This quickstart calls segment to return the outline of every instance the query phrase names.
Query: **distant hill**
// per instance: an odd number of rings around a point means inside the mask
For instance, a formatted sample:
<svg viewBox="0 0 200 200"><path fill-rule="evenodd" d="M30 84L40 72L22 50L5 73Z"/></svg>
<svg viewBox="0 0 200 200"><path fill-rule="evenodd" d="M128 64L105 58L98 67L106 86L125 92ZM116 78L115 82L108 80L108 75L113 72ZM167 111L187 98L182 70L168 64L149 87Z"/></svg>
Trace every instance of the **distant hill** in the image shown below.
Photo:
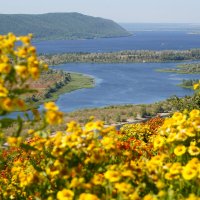
<svg viewBox="0 0 200 200"><path fill-rule="evenodd" d="M97 17L92 17L77 13L49 13L47 14L0 14L0 34L6 34L9 32L13 32L18 35L24 35L29 33L33 33L35 39L85 39L107 37L117 37L126 36L130 35L130 33L113 21Z"/></svg>

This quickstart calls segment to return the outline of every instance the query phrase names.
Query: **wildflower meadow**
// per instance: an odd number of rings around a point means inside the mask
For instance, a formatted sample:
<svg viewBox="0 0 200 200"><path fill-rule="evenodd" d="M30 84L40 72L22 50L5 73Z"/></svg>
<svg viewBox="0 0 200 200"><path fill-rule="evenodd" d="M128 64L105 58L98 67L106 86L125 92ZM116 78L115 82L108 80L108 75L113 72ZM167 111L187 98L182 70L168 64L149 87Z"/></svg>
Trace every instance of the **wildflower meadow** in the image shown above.
<svg viewBox="0 0 200 200"><path fill-rule="evenodd" d="M105 126L103 121L97 121L92 116L83 127L74 121L66 124L66 131L51 131L52 127L56 126L63 121L63 114L54 102L44 103L44 109L41 113L34 109L31 116L26 113L24 118L16 118L17 128L9 137L4 134L4 119L0 120L1 127L0 132L0 199L5 200L13 199L20 200L41 200L45 199L50 200L134 200L200 200L200 110L176 112L169 118L163 119L159 117L151 119L145 123L123 125L118 132L113 126ZM18 37L11 33L0 36L0 115L4 117L9 112L26 110L26 104L21 96L33 92L35 88L30 88L26 81L38 79L42 70L48 70L48 66L37 58L37 53L31 42L31 35ZM40 122L40 126L35 129L29 129L25 135L21 135L24 125L27 121L36 124ZM199 84L194 84L194 89L199 90Z"/></svg>

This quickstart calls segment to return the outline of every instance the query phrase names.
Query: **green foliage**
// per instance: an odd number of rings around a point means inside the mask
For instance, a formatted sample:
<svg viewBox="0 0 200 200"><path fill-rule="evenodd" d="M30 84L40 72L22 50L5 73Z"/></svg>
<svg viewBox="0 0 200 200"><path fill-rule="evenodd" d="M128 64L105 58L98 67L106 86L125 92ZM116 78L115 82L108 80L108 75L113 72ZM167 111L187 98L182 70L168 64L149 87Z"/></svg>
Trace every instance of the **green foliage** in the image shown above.
<svg viewBox="0 0 200 200"><path fill-rule="evenodd" d="M183 98L180 98L176 96L174 96L166 100L166 101L168 105L171 109L173 111L184 111L186 109L190 111L194 109L200 109L200 94L198 93L197 93L192 96L187 96Z"/></svg>
<svg viewBox="0 0 200 200"><path fill-rule="evenodd" d="M156 71L165 72L169 72L183 74L199 74L200 72L200 63L192 63L188 64L185 64L179 65L175 68L173 68L167 69L169 68L163 69L159 69ZM197 49L195 54L192 53L194 51L192 50L191 50L191 54L192 52L191 56L195 59L197 58L197 60L199 56L199 52ZM185 60L185 58L191 59L187 56L183 59Z"/></svg>
<svg viewBox="0 0 200 200"><path fill-rule="evenodd" d="M71 62L84 63L125 63L146 62L169 62L173 61L176 62L180 61L180 56L182 61L187 60L199 60L200 58L200 49L194 49L190 50L186 50L182 51L172 50L159 51L139 50L123 51L107 53L71 53L44 55L40 55L40 58L50 65L57 65ZM179 69L180 68L175 69L159 69L158 71L167 71L177 72L181 70ZM199 72L200 72L200 68L199 66L198 71ZM196 69L195 73L198 73ZM197 69L196 65L194 68ZM182 71L184 69L182 68L181 68Z"/></svg>
<svg viewBox="0 0 200 200"><path fill-rule="evenodd" d="M180 85L179 83L179 86L186 88L191 88L192 89L194 84L196 84L200 81L197 79L191 79L187 80L183 79Z"/></svg>
<svg viewBox="0 0 200 200"><path fill-rule="evenodd" d="M11 127L14 122L15 124L16 120L14 119L7 118L4 118L0 119L0 128L4 128Z"/></svg>
<svg viewBox="0 0 200 200"><path fill-rule="evenodd" d="M127 36L131 34L114 22L110 20L88 16L77 13L51 13L47 14L32 15L18 14L0 14L0 34L6 34L11 31L17 35L24 35L29 33L33 33L36 39L81 39L107 37L112 37Z"/></svg>
<svg viewBox="0 0 200 200"><path fill-rule="evenodd" d="M115 120L117 122L121 122L121 115L119 114L117 114Z"/></svg>

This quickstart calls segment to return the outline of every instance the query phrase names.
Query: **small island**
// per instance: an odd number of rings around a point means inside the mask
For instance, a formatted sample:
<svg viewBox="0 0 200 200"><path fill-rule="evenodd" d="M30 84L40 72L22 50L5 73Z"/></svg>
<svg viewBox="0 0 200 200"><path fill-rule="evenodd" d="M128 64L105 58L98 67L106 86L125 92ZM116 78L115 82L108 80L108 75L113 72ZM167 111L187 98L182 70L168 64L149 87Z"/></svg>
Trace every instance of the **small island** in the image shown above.
<svg viewBox="0 0 200 200"><path fill-rule="evenodd" d="M180 84L178 84L178 86L189 89L193 89L193 85L198 83L199 81L199 79L192 79L186 80L184 78Z"/></svg>
<svg viewBox="0 0 200 200"><path fill-rule="evenodd" d="M155 71L162 72L169 72L173 73L186 74L200 74L200 63L192 63L188 64L183 64L179 65L175 68L173 68L167 69L169 68L162 69L158 69Z"/></svg>
<svg viewBox="0 0 200 200"><path fill-rule="evenodd" d="M175 67L177 68L172 68L158 69L155 71L162 72L174 73L183 74L200 74L200 63L191 63L187 64L182 64ZM183 88L189 89L193 89L193 85L199 82L199 79L191 79L187 80L183 79L180 84L176 85L179 86Z"/></svg>

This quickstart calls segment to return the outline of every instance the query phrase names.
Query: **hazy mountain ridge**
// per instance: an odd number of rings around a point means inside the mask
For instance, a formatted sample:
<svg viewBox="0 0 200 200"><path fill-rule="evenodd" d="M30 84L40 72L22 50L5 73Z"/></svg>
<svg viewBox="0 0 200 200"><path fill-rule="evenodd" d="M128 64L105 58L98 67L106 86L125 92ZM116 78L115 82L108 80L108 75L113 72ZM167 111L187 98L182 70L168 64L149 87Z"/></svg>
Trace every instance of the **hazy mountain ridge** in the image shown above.
<svg viewBox="0 0 200 200"><path fill-rule="evenodd" d="M17 35L24 35L29 33L33 33L36 39L86 39L91 38L112 37L116 37L127 36L131 34L119 25L111 20L103 19L104 18L93 17L77 13L49 13L47 14L0 14L0 34L6 34L9 32L13 32Z"/></svg>

